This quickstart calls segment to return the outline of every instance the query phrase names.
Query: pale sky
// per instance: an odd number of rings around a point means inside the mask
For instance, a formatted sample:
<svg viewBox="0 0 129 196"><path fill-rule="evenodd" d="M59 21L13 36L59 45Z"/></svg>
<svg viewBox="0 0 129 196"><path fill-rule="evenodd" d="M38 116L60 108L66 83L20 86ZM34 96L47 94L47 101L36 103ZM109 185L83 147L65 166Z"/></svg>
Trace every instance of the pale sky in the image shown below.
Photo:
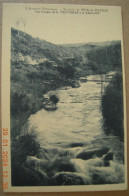
<svg viewBox="0 0 129 196"><path fill-rule="evenodd" d="M100 6L101 7L95 6L82 6L78 5L74 6L70 5L54 5L32 4L6 4L4 7L4 23L9 27L19 28L20 30L24 31L24 23L25 25L25 32L33 36L34 37L38 37L52 43L59 44L81 43L94 42L106 41L117 40L121 40L122 38L121 15L121 11L120 7L110 6L106 7ZM29 8L39 8L43 10L46 8L57 8L58 6L58 11L62 10L64 7L68 9L68 8L75 9L79 8L90 9L108 9L108 12L100 12L100 14L90 15L92 14L63 14L59 12L58 14L46 13L37 13L33 10L29 10Z"/></svg>

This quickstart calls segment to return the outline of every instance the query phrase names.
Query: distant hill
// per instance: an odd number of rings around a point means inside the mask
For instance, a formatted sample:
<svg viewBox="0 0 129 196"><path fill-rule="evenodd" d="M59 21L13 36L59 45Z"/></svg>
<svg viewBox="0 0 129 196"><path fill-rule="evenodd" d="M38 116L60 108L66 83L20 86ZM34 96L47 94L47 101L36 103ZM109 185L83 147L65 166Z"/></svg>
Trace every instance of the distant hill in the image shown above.
<svg viewBox="0 0 129 196"><path fill-rule="evenodd" d="M44 107L45 99L42 95L49 91L54 90L60 87L64 86L79 87L78 78L92 74L101 74L116 70L117 69L121 69L121 45L120 41L97 43L71 44L73 45L56 45L46 41L38 38L34 38L30 35L16 29L12 28L11 31L11 130L13 130L11 136L13 140L20 135L23 126L28 120L29 116Z"/></svg>
<svg viewBox="0 0 129 196"><path fill-rule="evenodd" d="M11 114L10 124L11 128L11 156L12 162L11 166L12 170L12 184L20 186L24 184L28 186L28 185L33 177L34 184L40 185L44 179L41 174L36 172L33 168L29 170L26 165L27 156L36 156L41 150L34 127L28 130L28 120L30 116L45 107L47 101L54 99L54 103L58 101L58 96L54 90L63 86L79 87L78 79L82 76L86 76L92 74L101 74L121 68L121 42L90 43L66 45L56 45L38 38L34 38L30 35L13 28L11 30L11 94L10 98ZM116 99L119 105L119 97L117 96L119 91L115 91L112 84L112 90L116 95L113 104L110 104L110 100L111 94L107 95L108 101L109 99L110 109L108 116L104 116L107 121L110 121L110 112L115 105ZM50 100L47 100L43 95L49 91L54 91L55 94L50 96ZM118 121L116 121L116 129L120 127ZM115 110L111 113L115 116L114 111L117 111L115 106ZM107 107L104 102L103 107ZM119 86L120 82L115 83ZM104 115L107 113L103 110ZM23 174L21 179L21 174Z"/></svg>
<svg viewBox="0 0 129 196"><path fill-rule="evenodd" d="M42 62L46 60L52 60L56 62L62 56L61 53L63 53L62 48L61 46L57 46L48 42L44 41L46 40L41 40L38 38L34 38L31 36L23 32L12 28L11 34L12 36L12 61L21 60L25 61L25 63L28 56L29 56L30 59L36 63Z"/></svg>
<svg viewBox="0 0 129 196"><path fill-rule="evenodd" d="M120 41L118 40L114 40L116 41L110 41L96 42L81 43L69 44L61 44L58 46L69 47L82 47L86 46L90 47L101 46L105 46L114 45L118 43L120 43Z"/></svg>
<svg viewBox="0 0 129 196"><path fill-rule="evenodd" d="M34 38L30 35L16 29L12 28L11 31L11 76L12 86L11 86L13 90L19 89L23 85L23 81L26 82L26 88L23 90L26 91L31 92L32 95L36 90L28 88L32 83L36 85L42 84L42 91L37 93L41 94L45 92L51 88L55 88L60 85L67 85L68 78L72 77L76 78L87 75L92 74L106 73L106 72L114 70L121 67L121 45L120 41L117 41L92 43L60 45L56 45L46 41L38 38ZM50 86L53 80L53 87ZM45 88L47 83L47 89Z"/></svg>
<svg viewBox="0 0 129 196"><path fill-rule="evenodd" d="M41 96L48 91L57 87L71 84L71 80L76 79L79 77L86 76L92 74L99 74L108 72L117 69L121 68L121 45L120 41L104 42L100 43L86 43L82 44L62 45L56 45L46 41L38 38L34 38L28 34L13 28L11 30L11 90L12 94L20 89L27 94L31 94L29 96L37 97Z"/></svg>

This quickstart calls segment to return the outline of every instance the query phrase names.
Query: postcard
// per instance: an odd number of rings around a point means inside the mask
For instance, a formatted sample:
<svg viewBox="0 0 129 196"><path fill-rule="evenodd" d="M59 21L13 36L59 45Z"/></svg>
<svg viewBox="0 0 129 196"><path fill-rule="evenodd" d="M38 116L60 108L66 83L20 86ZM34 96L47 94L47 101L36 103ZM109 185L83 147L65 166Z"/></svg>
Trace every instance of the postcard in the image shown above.
<svg viewBox="0 0 129 196"><path fill-rule="evenodd" d="M3 3L2 50L2 121L3 189L6 192L51 192L121 190L127 189L127 141L126 118L125 91L125 77L123 47L122 22L121 15L121 7L117 6L82 5L66 4L46 4L14 3Z"/></svg>

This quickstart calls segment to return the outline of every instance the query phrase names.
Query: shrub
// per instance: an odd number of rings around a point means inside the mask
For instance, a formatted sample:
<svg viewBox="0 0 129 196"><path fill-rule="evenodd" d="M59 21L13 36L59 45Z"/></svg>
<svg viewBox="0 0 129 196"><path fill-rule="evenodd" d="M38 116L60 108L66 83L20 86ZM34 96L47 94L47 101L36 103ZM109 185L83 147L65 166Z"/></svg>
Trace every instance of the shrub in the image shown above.
<svg viewBox="0 0 129 196"><path fill-rule="evenodd" d="M28 128L28 126L24 126L24 130L22 131L25 133L18 138L17 138L12 145L12 150L11 157L12 161L11 161L12 183L13 186L26 186L43 185L47 183L47 179L41 173L36 170L32 168L26 167L25 163L27 156L37 156L40 151L40 144L37 138L37 134L35 129L32 128L30 131Z"/></svg>
<svg viewBox="0 0 129 196"><path fill-rule="evenodd" d="M110 83L107 87L103 96L102 97L102 112L104 119L104 125L106 133L111 134L113 134L119 136L122 141L124 137L123 124L123 89L122 78L121 73L117 73L112 79Z"/></svg>
<svg viewBox="0 0 129 196"><path fill-rule="evenodd" d="M62 66L58 67L58 71L59 71L67 77L69 78L73 78L74 77L75 69L75 68L70 65L67 64L66 66Z"/></svg>
<svg viewBox="0 0 129 196"><path fill-rule="evenodd" d="M37 138L37 133L35 129L33 128L32 127L30 131L27 124L22 127L21 135L16 139L15 138L14 145L12 143L12 159L15 159L11 161L14 162L24 162L27 156L34 156L38 154L40 150L40 144Z"/></svg>
<svg viewBox="0 0 129 196"><path fill-rule="evenodd" d="M76 62L68 58L69 59L63 59L63 61L61 65L59 66L58 66L57 70L68 78L73 78L76 71L76 68L74 67Z"/></svg>
<svg viewBox="0 0 129 196"><path fill-rule="evenodd" d="M22 112L27 112L29 109L29 99L26 94L25 94L21 92L12 92L11 95L11 115L14 116L20 116Z"/></svg>

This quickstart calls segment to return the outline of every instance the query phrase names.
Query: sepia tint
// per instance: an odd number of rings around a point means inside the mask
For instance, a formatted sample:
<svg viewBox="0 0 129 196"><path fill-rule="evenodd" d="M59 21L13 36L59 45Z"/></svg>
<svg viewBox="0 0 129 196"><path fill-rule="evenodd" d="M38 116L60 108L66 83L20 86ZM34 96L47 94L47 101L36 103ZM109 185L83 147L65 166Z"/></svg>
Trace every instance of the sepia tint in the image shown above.
<svg viewBox="0 0 129 196"><path fill-rule="evenodd" d="M68 5L20 4L4 4L3 17L3 81L8 78L3 84L3 103L5 95L7 98L8 116L3 118L3 125L9 128L10 143L8 147L10 155L7 168L9 173L8 182L9 189L5 191L29 191L33 192L56 191L79 191L106 190L106 185L111 190L125 189L127 181L126 170L127 165L126 160L126 124L124 93L124 76L123 53L121 13L120 7ZM5 49L7 52L5 56Z"/></svg>

